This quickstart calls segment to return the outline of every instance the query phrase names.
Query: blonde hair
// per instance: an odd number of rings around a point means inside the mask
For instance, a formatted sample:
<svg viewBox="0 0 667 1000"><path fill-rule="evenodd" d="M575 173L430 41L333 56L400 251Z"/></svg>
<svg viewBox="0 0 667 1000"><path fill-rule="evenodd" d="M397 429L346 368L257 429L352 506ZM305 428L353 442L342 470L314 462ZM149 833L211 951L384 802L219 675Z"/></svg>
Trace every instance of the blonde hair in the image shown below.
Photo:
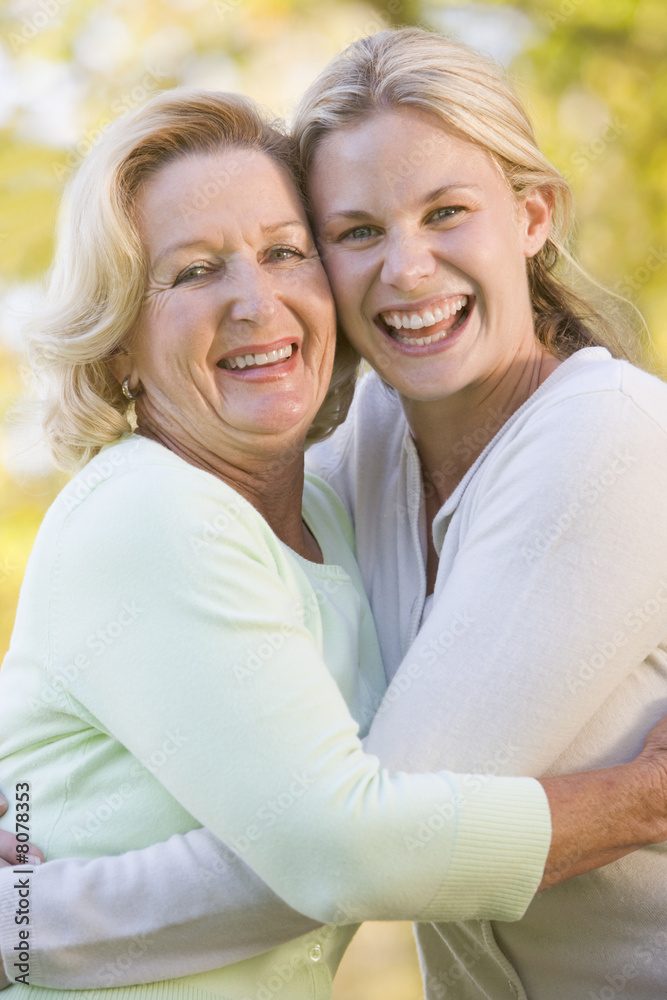
<svg viewBox="0 0 667 1000"><path fill-rule="evenodd" d="M573 215L573 196L568 182L540 151L527 113L502 68L476 50L420 28L387 29L358 40L333 59L304 95L296 112L292 133L298 143L304 168L307 172L322 142L337 131L355 126L376 112L410 108L436 119L444 130L485 150L498 165L517 200L540 185L553 192L553 216L549 236L543 248L527 262L527 272L537 337L553 355L563 358L588 345L605 345L615 356L638 361L640 351L635 332L622 311L631 304L612 293L606 293L576 262L568 249ZM397 154L400 165L407 169L429 153L426 149ZM582 280L587 283L586 294L577 289Z"/></svg>
<svg viewBox="0 0 667 1000"><path fill-rule="evenodd" d="M46 307L26 328L33 368L49 385L42 423L57 465L71 469L88 461L104 446L132 430L130 406L107 362L131 345L132 333L141 309L146 281L146 261L134 218L134 204L141 185L165 164L185 155L214 152L229 147L256 149L266 154L286 170L303 197L303 175L294 142L277 123L264 119L253 102L243 96L182 88L158 94L139 109L115 122L89 155L69 186L60 211L56 256L52 265ZM344 419L353 391L357 359L344 338L339 338L331 387L311 429L308 441L324 438Z"/></svg>

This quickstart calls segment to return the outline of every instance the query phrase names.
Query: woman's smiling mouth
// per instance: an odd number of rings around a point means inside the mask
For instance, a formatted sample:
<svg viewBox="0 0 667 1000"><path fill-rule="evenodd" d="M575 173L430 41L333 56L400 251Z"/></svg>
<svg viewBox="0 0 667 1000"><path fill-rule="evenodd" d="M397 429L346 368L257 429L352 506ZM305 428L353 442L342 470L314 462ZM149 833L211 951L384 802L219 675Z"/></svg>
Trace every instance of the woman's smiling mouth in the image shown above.
<svg viewBox="0 0 667 1000"><path fill-rule="evenodd" d="M226 369L243 369L247 367L261 367L278 363L290 358L296 345L291 344L278 349L274 349L264 353L251 353L225 358L218 362L216 366Z"/></svg>
<svg viewBox="0 0 667 1000"><path fill-rule="evenodd" d="M431 303L426 307L419 309L402 310L394 309L380 313L378 319L385 332L396 342L409 346L427 346L443 339L459 327L468 316L474 303L474 297L466 295L459 295ZM416 334L417 330L429 330L426 334ZM411 331L410 334L399 333L399 331Z"/></svg>

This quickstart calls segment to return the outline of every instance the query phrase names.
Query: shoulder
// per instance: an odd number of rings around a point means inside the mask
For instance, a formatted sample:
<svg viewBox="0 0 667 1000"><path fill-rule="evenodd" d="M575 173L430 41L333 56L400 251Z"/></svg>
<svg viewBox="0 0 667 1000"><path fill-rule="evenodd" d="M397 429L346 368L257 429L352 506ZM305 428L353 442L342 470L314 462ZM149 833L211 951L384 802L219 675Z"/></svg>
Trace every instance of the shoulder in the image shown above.
<svg viewBox="0 0 667 1000"><path fill-rule="evenodd" d="M618 403L623 398L630 400L649 412L655 410L662 423L666 423L667 384L656 376L622 359L613 358L605 348L589 348L581 351L566 360L543 386L542 391L535 396L536 401L545 406L565 403L570 400L589 397L591 405L595 406L595 397L599 397L599 406L609 406L615 398Z"/></svg>
<svg viewBox="0 0 667 1000"><path fill-rule="evenodd" d="M604 348L585 349L566 361L517 414L516 434L528 438L541 436L544 444L567 442L571 453L593 447L598 452L632 442L635 447L643 451L648 442L667 442L667 385L655 376L625 361L613 358Z"/></svg>
<svg viewBox="0 0 667 1000"><path fill-rule="evenodd" d="M584 351L563 363L559 368L511 419L481 461L476 482L478 496L487 495L491 501L503 489L515 491L525 505L530 495L538 505L547 502L547 495L560 502L572 493L595 492L600 484L613 486L621 481L638 494L645 492L655 499L661 483L667 485L667 386L655 377L623 361L612 358L605 349L595 348Z"/></svg>
<svg viewBox="0 0 667 1000"><path fill-rule="evenodd" d="M59 530L61 547L74 546L84 554L87 550L110 559L110 550L140 551L144 558L166 563L182 561L214 543L224 542L253 552L265 548L270 529L252 506L229 486L214 476L191 465L159 444L140 437L130 436L100 453L81 470L56 499L51 515Z"/></svg>

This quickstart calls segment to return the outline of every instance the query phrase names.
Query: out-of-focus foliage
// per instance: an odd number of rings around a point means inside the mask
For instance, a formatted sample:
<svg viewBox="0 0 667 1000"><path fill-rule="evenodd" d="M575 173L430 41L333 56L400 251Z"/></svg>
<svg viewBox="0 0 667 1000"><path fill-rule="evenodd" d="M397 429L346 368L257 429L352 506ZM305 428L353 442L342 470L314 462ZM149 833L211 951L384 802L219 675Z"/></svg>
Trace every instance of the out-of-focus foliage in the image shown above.
<svg viewBox="0 0 667 1000"><path fill-rule="evenodd" d="M667 8L662 0L556 0L520 0L514 5L531 17L540 34L513 65L533 110L542 146L571 182L577 196L578 247L581 260L600 280L636 302L641 308L662 358L667 358L667 265Z"/></svg>

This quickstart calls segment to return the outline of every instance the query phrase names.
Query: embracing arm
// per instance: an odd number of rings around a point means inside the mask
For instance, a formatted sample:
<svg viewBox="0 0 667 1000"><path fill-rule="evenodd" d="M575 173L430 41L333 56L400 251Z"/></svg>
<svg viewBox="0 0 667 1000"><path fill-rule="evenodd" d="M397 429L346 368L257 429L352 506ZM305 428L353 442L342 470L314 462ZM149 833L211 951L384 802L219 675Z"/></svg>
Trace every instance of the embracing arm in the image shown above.
<svg viewBox="0 0 667 1000"><path fill-rule="evenodd" d="M402 663L371 728L367 746L389 766L419 770L443 766L494 773L540 775L600 768L593 773L542 779L552 807L553 839L543 887L611 861L632 849L666 839L665 765L653 750L628 766L604 767L637 756L648 730L667 709L667 659L662 645L667 634L667 522L662 511L667 488L667 437L664 428L631 399L618 392L585 393L543 408L517 424L477 473L477 493L452 517L441 553L442 576L432 611Z"/></svg>
<svg viewBox="0 0 667 1000"><path fill-rule="evenodd" d="M450 696L448 688L455 686L455 671L446 673L448 661L441 657L444 693L433 695L439 671L428 671L428 686L419 698L419 678L431 664L440 639L448 634L446 620L434 617L447 612L447 606L440 596L429 625L433 634L425 633L423 646L417 643L401 668L400 675L410 680L409 691L386 703L371 736L371 749L393 768L417 769L442 766L456 760L455 767L484 771L503 769L509 756L511 765L519 751L512 711L516 709L518 692L510 678L505 711L497 713L480 725L479 702L474 699L461 702ZM544 884L551 884L611 860L629 848L664 838L664 786L660 786L662 757L645 757L641 766L616 767L603 772L543 780L553 811L554 832ZM177 836L164 845L156 845L136 854L153 854L154 863L133 867L128 855L107 860L115 869L112 883L105 880L110 893L104 897L109 916L107 928L112 936L122 924L113 917L113 906L125 906L124 896L113 893L113 884L122 890L123 878L119 871L125 863L128 879L139 879L140 898L153 913L154 939L158 948L163 933L166 941L173 930L169 927L160 930L160 911L151 906L152 893L162 907L162 922L181 921L182 933L177 934L183 958L172 957L171 975L187 974L195 961L198 970L217 966L234 959L236 944L232 938L230 951L220 937L205 937L210 922L202 924L200 936L194 930L198 925L193 879L187 874L191 869L196 877L202 863L197 860L198 847L188 852L179 848ZM193 831L183 839L201 842L205 869L214 871L220 866L219 851L223 851L222 872L214 890L217 898L211 902L211 915L217 914L224 921L224 909L228 904L233 912L237 897L235 885L243 886L264 916L261 941L249 934L255 953L280 943L271 936L275 933L274 917L284 921L286 914L293 914L295 936L308 930L312 925L307 918L300 918L276 897L242 862L227 868L223 845L204 831ZM519 497L527 502L520 510L521 523L532 543L535 539L534 526L526 517L528 511L543 510L542 528L571 504L572 497L563 498L551 483L545 490L543 474L537 484L537 497L530 495L531 478L521 469ZM535 767L531 754L541 754L552 735L543 717L529 739L522 741L524 755L512 769L518 772ZM536 691L528 684L525 697L530 708L544 687L547 717L551 709L549 685L543 676L536 676L542 649L528 658L522 685L534 678ZM518 614L513 632L508 628L508 641L493 661L497 671L505 656L511 658L521 651L513 637L529 638ZM169 899L155 883L164 884L165 871L171 879L175 861L183 874L183 892ZM146 979L152 978L149 954L143 953L118 983L137 981L137 974ZM521 590L521 580L508 572L503 564L502 585L491 588L493 600L506 592L508 580ZM488 636L470 650L478 671L483 667L483 655L490 655ZM491 560L476 581L491 584L499 578ZM68 862L58 861L50 884L56 892L59 878L61 886ZM590 537L591 524L582 522L584 535L567 548L570 553L576 552L576 546ZM480 744L479 759L472 760L471 732ZM119 955L122 948L109 939L109 959ZM531 601L530 608L535 607L535 621L541 621L543 614L538 602ZM572 657L560 659L564 669L571 677ZM46 957L54 970L59 963L56 950ZM583 473L585 483L597 473L587 465ZM484 530L493 533L507 524L495 525L492 520ZM424 720L433 718L430 706L438 704L438 714L426 727ZM552 563L539 561L548 580ZM461 607L455 605L449 616L454 622ZM145 881L143 873L157 871L162 873ZM556 486L563 471L556 465L554 479ZM81 985L97 985L99 981L82 980ZM484 610L493 610L493 601L486 601ZM40 879L46 876L47 866L37 873ZM541 554L541 558L560 554L552 551ZM520 554L530 563L530 550ZM576 599L571 613L581 611ZM648 444L660 451L660 441ZM485 551L489 541L482 530ZM552 603L554 595L547 595L545 603ZM461 731L457 733L456 724L462 719ZM91 886L91 891L99 886L97 879ZM551 508L544 503L553 496ZM475 558L479 557L479 548L474 548ZM249 944L238 941L240 949ZM193 898L193 906L188 900L188 892ZM402 730L402 717L408 723ZM665 710L658 703L657 712ZM656 483L653 478L648 492ZM450 601L455 590L447 595Z"/></svg>
<svg viewBox="0 0 667 1000"><path fill-rule="evenodd" d="M31 984L66 989L113 987L170 979L221 967L261 953L309 932L320 925L287 906L238 856L204 829L197 829L143 849L97 860L57 859L31 870ZM0 987L2 983L2 964L12 974L17 931L14 922L17 870L0 869Z"/></svg>
<svg viewBox="0 0 667 1000"><path fill-rule="evenodd" d="M275 540L258 538L241 519L227 532L214 530L222 498L200 475L201 495L170 468L164 476L151 468L153 495L149 518L118 518L135 484L107 482L99 506L94 493L76 508L61 538L56 590L51 603L54 650L52 683L66 694L72 715L113 736L139 760L150 760L168 732L180 734L179 747L152 774L191 814L234 848L288 904L318 920L349 924L363 917L405 918L475 914L480 894L470 910L467 892L469 880L483 883L483 910L510 918L522 913L539 881L551 831L545 797L538 784L524 778L493 781L471 796L466 782L454 775L389 776L374 757L364 755L353 720L308 628L292 581L294 563ZM84 662L78 655L101 623L117 621L119 607L125 606L124 628ZM92 611L85 585L92 543L103 568ZM421 824L436 820L439 829L427 851L413 852L410 838ZM256 649L274 649L257 670ZM289 808L268 809L275 798L290 799ZM174 531L174 509L187 521ZM36 872L35 892L49 865ZM197 580L198 595L187 584Z"/></svg>

